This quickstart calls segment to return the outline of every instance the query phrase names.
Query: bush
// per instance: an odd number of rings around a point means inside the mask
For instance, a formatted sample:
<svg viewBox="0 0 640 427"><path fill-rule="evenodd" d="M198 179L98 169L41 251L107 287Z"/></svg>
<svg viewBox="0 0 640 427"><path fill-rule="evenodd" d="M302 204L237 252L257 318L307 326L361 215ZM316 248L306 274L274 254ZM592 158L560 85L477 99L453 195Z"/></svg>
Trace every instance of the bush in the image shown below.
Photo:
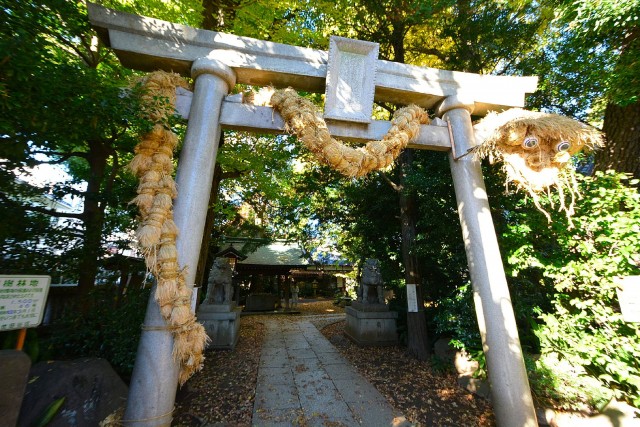
<svg viewBox="0 0 640 427"><path fill-rule="evenodd" d="M470 283L466 283L455 290L454 294L441 300L437 305L430 310L433 319L435 332L437 336L444 336L453 338L450 343L455 347L466 350L470 355L482 349L482 345L474 305L472 287Z"/></svg>
<svg viewBox="0 0 640 427"><path fill-rule="evenodd" d="M531 210L531 202L522 202L509 211L506 232L502 234L501 242L508 260L506 264L510 281L537 283L542 293L549 293L549 308L541 310L538 322L533 325L542 353L555 353L600 382L602 386L614 390L616 398L621 398L636 406L640 405L640 329L638 324L624 323L616 296L615 276L640 274L640 196L634 188L626 186L626 175L609 173L597 173L595 177L578 177L583 198L577 204L572 226L568 219L558 215L552 224L547 224Z"/></svg>
<svg viewBox="0 0 640 427"><path fill-rule="evenodd" d="M577 177L583 198L576 203L576 211L571 221L561 214L554 214L552 224L535 207L532 201L519 194L497 197L491 204L523 349L530 354L543 353L542 361L555 357L572 366L580 375L574 378L557 369L558 363L528 362L531 385L537 400L555 401L555 406L571 409L600 406L605 399L603 390L612 390L615 397L640 406L640 326L623 321L616 295L615 276L640 274L640 195L623 174L598 173L593 177ZM470 284L464 284L430 308L436 334L453 337L452 344L479 358L481 347Z"/></svg>
<svg viewBox="0 0 640 427"><path fill-rule="evenodd" d="M143 321L151 289L129 289L125 295L117 298L117 287L108 285L102 285L94 289L90 296L92 309L84 316L77 311L70 312L54 326L50 337L45 344L49 350L49 356L56 359L73 359L81 357L99 357L107 359L115 370L126 380L130 377L132 371Z"/></svg>
<svg viewBox="0 0 640 427"><path fill-rule="evenodd" d="M582 369L573 367L568 363L559 360L553 354L534 360L528 356L524 357L533 396L538 406L563 410L578 411L585 413L591 413L595 410L600 410L611 400L612 392L602 386L598 380L585 374Z"/></svg>

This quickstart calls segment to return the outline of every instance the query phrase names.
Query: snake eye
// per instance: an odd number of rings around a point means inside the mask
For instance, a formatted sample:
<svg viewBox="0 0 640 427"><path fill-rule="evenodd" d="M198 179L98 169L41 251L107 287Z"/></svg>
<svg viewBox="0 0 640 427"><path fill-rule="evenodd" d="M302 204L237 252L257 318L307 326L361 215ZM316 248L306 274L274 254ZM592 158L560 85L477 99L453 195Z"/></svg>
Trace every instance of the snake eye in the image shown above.
<svg viewBox="0 0 640 427"><path fill-rule="evenodd" d="M533 136L529 136L524 139L522 146L526 149L533 149L537 147L538 147L539 143L538 138Z"/></svg>
<svg viewBox="0 0 640 427"><path fill-rule="evenodd" d="M559 152L557 153L568 151L571 146L571 144L567 141L560 141L556 146L556 152Z"/></svg>

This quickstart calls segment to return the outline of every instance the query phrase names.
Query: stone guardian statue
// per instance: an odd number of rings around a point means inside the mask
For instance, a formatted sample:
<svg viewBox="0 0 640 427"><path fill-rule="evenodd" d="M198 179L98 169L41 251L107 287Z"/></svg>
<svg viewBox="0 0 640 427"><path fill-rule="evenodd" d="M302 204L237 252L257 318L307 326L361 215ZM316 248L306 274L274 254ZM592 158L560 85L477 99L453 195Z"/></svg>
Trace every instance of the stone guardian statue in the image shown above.
<svg viewBox="0 0 640 427"><path fill-rule="evenodd" d="M206 299L206 303L219 305L224 304L230 304L232 293L232 269L227 258L219 257L214 260L208 279L208 283Z"/></svg>
<svg viewBox="0 0 640 427"><path fill-rule="evenodd" d="M358 301L364 304L385 304L382 278L379 267L379 261L376 259L367 259L363 267L361 282L358 294Z"/></svg>

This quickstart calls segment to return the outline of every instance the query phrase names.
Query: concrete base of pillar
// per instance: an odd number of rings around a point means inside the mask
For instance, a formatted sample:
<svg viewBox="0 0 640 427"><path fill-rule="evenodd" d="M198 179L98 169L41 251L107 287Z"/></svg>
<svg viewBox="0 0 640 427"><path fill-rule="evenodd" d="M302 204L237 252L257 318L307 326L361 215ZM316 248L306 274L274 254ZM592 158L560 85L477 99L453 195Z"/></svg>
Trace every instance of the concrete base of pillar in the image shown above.
<svg viewBox="0 0 640 427"><path fill-rule="evenodd" d="M397 344L398 340L396 324L397 312L383 311L361 311L349 306L346 309L346 320L345 335L360 346L378 346L393 345Z"/></svg>
<svg viewBox="0 0 640 427"><path fill-rule="evenodd" d="M221 312L210 305L206 304L202 304L199 308L197 315L198 321L203 324L208 335L211 340L207 347L209 349L234 349L239 339L240 317L240 309L234 309L231 311Z"/></svg>

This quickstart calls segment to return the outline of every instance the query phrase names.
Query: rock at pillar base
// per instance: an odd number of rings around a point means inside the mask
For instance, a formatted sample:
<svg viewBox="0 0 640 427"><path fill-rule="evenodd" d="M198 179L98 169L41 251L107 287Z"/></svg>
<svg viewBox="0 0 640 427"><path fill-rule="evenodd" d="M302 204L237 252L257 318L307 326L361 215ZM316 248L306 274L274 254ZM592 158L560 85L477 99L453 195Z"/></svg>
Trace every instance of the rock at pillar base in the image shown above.
<svg viewBox="0 0 640 427"><path fill-rule="evenodd" d="M397 329L396 326L397 313L389 311L387 307L383 305L376 305L377 311L369 310L365 311L359 310L351 306L346 307L346 322L345 335L360 346L377 346L394 345L398 343ZM374 308L370 306L367 308Z"/></svg>
<svg viewBox="0 0 640 427"><path fill-rule="evenodd" d="M3 380L3 386L0 390L0 413L3 419L0 423L0 425L15 426L17 422L19 413L28 379L31 362L30 358L23 351L15 350L0 350L0 376Z"/></svg>
<svg viewBox="0 0 640 427"><path fill-rule="evenodd" d="M239 339L240 317L240 309L236 308L230 309L228 305L205 304L201 304L198 311L197 317L199 322L203 324L208 335L211 340L207 347L209 349L234 349Z"/></svg>
<svg viewBox="0 0 640 427"><path fill-rule="evenodd" d="M55 361L39 362L32 367L30 373L30 380L27 386L18 423L19 426L27 426L36 425L49 405L62 397L65 397L64 403L47 426L54 427L91 427L96 426L107 417L125 404L127 397L128 388L105 359L93 358L84 358L71 361Z"/></svg>

